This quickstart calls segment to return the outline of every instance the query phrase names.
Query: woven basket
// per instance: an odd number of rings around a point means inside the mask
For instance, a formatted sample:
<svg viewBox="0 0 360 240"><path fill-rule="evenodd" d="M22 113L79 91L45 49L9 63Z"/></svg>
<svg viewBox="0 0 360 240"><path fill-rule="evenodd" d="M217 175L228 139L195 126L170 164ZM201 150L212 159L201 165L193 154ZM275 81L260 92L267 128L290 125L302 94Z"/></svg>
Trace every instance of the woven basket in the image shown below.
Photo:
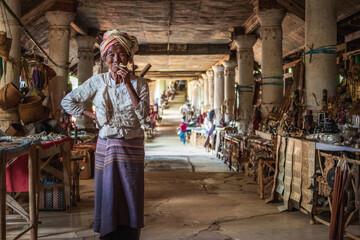
<svg viewBox="0 0 360 240"><path fill-rule="evenodd" d="M37 96L27 96L29 97L25 97L23 103L18 104L18 111L21 119L24 124L26 124L34 122L39 120L42 119L43 115L43 108L42 104L41 97Z"/></svg>
<svg viewBox="0 0 360 240"><path fill-rule="evenodd" d="M23 97L23 95L13 83L8 83L1 89L0 90L0 108L4 110L10 109L16 107L16 105L20 102Z"/></svg>
<svg viewBox="0 0 360 240"><path fill-rule="evenodd" d="M7 37L6 32L0 31L0 57L7 59L9 58L9 54L11 47L12 39L8 38Z"/></svg>

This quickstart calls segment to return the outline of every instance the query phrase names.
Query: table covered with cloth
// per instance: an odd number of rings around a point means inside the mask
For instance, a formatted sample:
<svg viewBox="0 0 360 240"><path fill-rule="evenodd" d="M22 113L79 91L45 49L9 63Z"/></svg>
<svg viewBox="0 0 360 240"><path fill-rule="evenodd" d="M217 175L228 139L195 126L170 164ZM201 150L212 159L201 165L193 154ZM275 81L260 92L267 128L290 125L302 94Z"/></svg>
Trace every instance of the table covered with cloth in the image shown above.
<svg viewBox="0 0 360 240"><path fill-rule="evenodd" d="M6 187L8 192L16 192L14 191L23 192L28 191L29 186L28 181L28 154L19 157L8 167L6 169ZM28 140L22 141L18 141L14 142L9 138L3 137L0 141L0 159L2 159L5 152L8 154L14 154L22 152L26 150L30 147L33 142Z"/></svg>
<svg viewBox="0 0 360 240"><path fill-rule="evenodd" d="M28 160L28 154L21 156L9 166L6 169L6 188L8 192L29 192ZM63 143L67 141L74 142L70 137L65 137L61 139L54 141L35 141L41 148L47 149L55 145ZM5 151L20 151L27 147L29 147L34 141L24 140L22 144L13 149L8 149ZM0 157L1 155L1 144L0 146Z"/></svg>

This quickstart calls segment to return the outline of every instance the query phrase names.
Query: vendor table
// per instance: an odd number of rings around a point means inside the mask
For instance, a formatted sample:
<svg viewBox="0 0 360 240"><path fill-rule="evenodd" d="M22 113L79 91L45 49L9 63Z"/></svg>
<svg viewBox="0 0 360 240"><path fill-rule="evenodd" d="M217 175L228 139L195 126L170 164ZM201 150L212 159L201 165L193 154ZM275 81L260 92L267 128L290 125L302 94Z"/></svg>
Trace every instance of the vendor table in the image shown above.
<svg viewBox="0 0 360 240"><path fill-rule="evenodd" d="M258 190L260 199L264 199L264 192L265 188L270 188L273 184L273 173L275 173L275 154L276 156L275 149L276 147L271 140L263 138L259 136L256 138L248 138L246 144L245 148L248 153L249 158L247 163L245 163L245 172L247 176L251 172L253 176L254 180L258 181ZM249 165L251 165L251 169L249 169Z"/></svg>
<svg viewBox="0 0 360 240"><path fill-rule="evenodd" d="M45 171L49 173L62 181L62 183L58 183L42 185L43 188L64 187L64 192L65 208L67 212L71 212L71 147L72 149L71 143L74 141L69 137L67 137L56 141L47 142L42 144L38 144L36 148L37 150L37 158L39 159L40 169ZM49 165L51 161L55 156L59 156L62 160L63 172ZM46 159L43 163L41 159Z"/></svg>
<svg viewBox="0 0 360 240"><path fill-rule="evenodd" d="M244 137L241 135L234 136L232 135L225 135L224 144L225 149L224 147L223 155L227 155L226 156L228 160L227 163L230 169L234 170L235 171L239 171L241 163L242 163L243 155Z"/></svg>
<svg viewBox="0 0 360 240"><path fill-rule="evenodd" d="M350 200L346 209L344 208L347 212L344 216L344 223L345 235L353 239L360 239L359 223L354 221L357 212L359 214L359 182L360 160L352 159L346 155L350 153L356 156L359 155L360 150L344 146L338 146L305 140L297 138L285 137L278 136L277 140L276 157L276 167L274 177L273 193L281 195L285 205L278 207L280 211L289 210L296 208L308 215L311 216L311 223L318 222L330 226L330 217L332 210L332 204L333 190L331 187L332 177L335 172L335 168L338 164L342 166L346 165L347 169L352 171L353 178L350 182L350 190L351 194L347 196Z"/></svg>
<svg viewBox="0 0 360 240"><path fill-rule="evenodd" d="M204 145L204 139L205 141L204 135L206 134L206 130L202 129L192 129L191 132L190 145L196 149L196 146L199 145Z"/></svg>
<svg viewBox="0 0 360 240"><path fill-rule="evenodd" d="M357 225L352 225L356 228L352 228L351 223L354 219L357 213L360 218L360 211L359 213L360 204L359 200L360 196L359 182L360 160L348 158L344 153L341 157L338 153L353 152L357 157L360 153L360 149L353 148L345 146L335 146L330 144L316 143L315 147L317 151L317 165L319 166L321 174L317 178L318 186L316 190L317 194L328 198L327 199L329 204L328 212L333 213L332 204L332 200L333 192L329 186L329 172L337 166L341 166L347 169L348 174L353 174L349 188L353 198L347 201L354 200L354 208L344 216L344 233L348 238L359 240L360 238L360 231L355 231L360 229L359 224L359 219ZM312 213L313 220L321 223L327 226L330 226L330 221L323 217L324 210L319 210L314 204L314 210Z"/></svg>
<svg viewBox="0 0 360 240"><path fill-rule="evenodd" d="M31 239L33 240L37 239L38 221L37 203L36 199L37 193L37 185L39 181L37 171L36 148L34 144L30 141L25 141L17 146L8 148L1 148L1 144L0 147L0 192L0 240L6 240L6 204L7 204L19 212L18 213L26 219L26 222L20 224L29 224L29 227L27 228L16 237L16 239L20 237L26 233L26 232L30 231ZM24 154L28 154L29 158L28 162L29 192L29 215L21 210L16 208L17 204L11 197L6 195L6 166L11 164Z"/></svg>
<svg viewBox="0 0 360 240"><path fill-rule="evenodd" d="M62 184L50 184L42 185L42 188L47 188L64 187L64 194L65 210L71 211L71 174L70 165L71 147L72 139L67 137L54 141L44 141L36 140L32 141L27 138L14 138L14 143L19 143L13 146L4 144L12 141L12 138L1 138L3 144L0 143L0 180L1 184L0 197L0 240L6 240L6 224L16 225L23 224L28 224L30 225L15 238L16 240L29 231L32 240L37 239L38 220L40 181L40 171L42 170L61 180ZM7 188L14 192L29 192L29 215L10 195L6 195ZM12 222L6 223L5 203L17 212L25 222ZM28 172L19 172L20 175L10 176L6 175L7 166L11 166L16 170L23 167L23 163L17 163L21 157L28 162ZM63 167L63 172L49 165L51 161L56 155L61 159L61 163ZM22 184L28 181L28 188ZM9 177L9 182L7 187L7 177ZM22 181L16 183L20 178ZM46 159L43 163L41 159ZM14 217L10 217L12 220Z"/></svg>

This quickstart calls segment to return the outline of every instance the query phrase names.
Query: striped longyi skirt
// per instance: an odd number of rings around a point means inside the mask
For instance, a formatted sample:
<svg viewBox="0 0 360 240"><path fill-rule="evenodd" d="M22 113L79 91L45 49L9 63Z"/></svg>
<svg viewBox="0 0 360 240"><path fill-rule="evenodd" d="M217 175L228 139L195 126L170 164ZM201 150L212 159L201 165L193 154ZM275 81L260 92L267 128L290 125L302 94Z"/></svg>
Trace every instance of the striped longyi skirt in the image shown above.
<svg viewBox="0 0 360 240"><path fill-rule="evenodd" d="M131 139L104 139L99 136L95 156L95 210L94 231L99 232L101 237L116 230L118 226L127 226L133 228L142 228L144 224L144 140L142 137Z"/></svg>

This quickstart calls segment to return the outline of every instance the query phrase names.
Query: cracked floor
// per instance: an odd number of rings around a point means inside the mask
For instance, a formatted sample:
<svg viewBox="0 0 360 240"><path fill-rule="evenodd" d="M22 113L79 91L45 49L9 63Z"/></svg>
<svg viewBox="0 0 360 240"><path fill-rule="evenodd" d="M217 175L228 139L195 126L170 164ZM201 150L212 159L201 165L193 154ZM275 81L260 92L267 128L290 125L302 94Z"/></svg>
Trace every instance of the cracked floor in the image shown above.
<svg viewBox="0 0 360 240"><path fill-rule="evenodd" d="M259 200L257 192L257 184L250 178L245 177L243 173L231 172L224 164L209 153L205 152L202 147L193 148L188 145L183 146L174 129L178 126L180 119L178 112L183 95L178 95L164 114L162 125L157 128L157 136L146 143L145 176L145 226L142 231L141 240L248 240L255 239L268 240L272 239L281 240L287 240L328 239L329 229L322 224L310 225L307 216L297 211L291 212L279 213L276 204L265 204L263 200ZM80 188L81 194L81 202L73 209L72 213L58 212L40 212L40 219L42 223L39 227L39 239L74 239L83 240L98 239L97 235L92 232L94 191L93 186L93 180L82 180ZM21 228L13 226L8 228L8 239L21 230ZM20 239L29 239L28 234Z"/></svg>

